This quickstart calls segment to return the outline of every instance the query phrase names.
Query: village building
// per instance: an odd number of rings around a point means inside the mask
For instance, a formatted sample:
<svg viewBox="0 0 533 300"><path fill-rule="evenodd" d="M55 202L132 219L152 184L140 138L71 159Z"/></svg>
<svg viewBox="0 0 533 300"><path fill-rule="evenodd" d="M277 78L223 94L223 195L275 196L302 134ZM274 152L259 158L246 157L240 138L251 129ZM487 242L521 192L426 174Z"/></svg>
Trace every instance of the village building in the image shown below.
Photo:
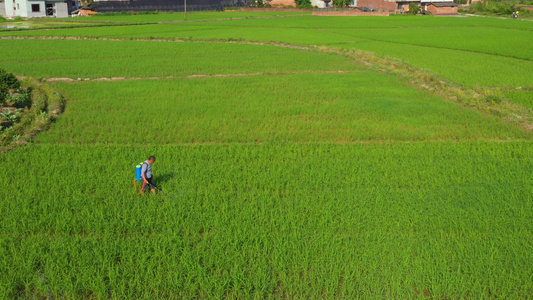
<svg viewBox="0 0 533 300"><path fill-rule="evenodd" d="M76 9L78 5L78 0L0 0L0 14L1 14L7 17L23 17L27 18L36 17L51 17L64 18L69 16L72 10Z"/></svg>
<svg viewBox="0 0 533 300"><path fill-rule="evenodd" d="M412 2L418 3L422 9L431 13L431 14L438 15L457 14L458 5L452 1L454 0L352 0L349 6L354 8L358 8L364 11L384 11L392 13L404 13L408 11L409 5ZM312 5L319 8L324 8L331 7L331 0L311 0Z"/></svg>
<svg viewBox="0 0 533 300"><path fill-rule="evenodd" d="M78 0L0 0L0 15L11 17L56 17L60 18L67 17L79 8ZM449 15L458 13L458 5L451 0L352 0L349 6L361 12L371 12L404 13L408 12L409 4L413 2L418 3L422 9L431 14L436 15ZM95 11L102 12L131 11L148 11L152 10L167 11L183 11L184 7L182 1L170 0L156 0L110 1L94 0L93 6ZM226 5L231 4L237 6L245 5L250 0L194 0L187 6L191 9L203 10L208 9L217 10ZM295 0L264 0L269 3L274 7L296 7ZM319 8L325 8L332 7L332 0L310 0L313 6ZM473 2L478 0L468 0Z"/></svg>
<svg viewBox="0 0 533 300"><path fill-rule="evenodd" d="M5 4L4 0L0 0L0 16L6 16L5 9Z"/></svg>
<svg viewBox="0 0 533 300"><path fill-rule="evenodd" d="M423 7L426 11L434 15L446 15L457 14L458 12L458 6L456 3L452 2L428 2L430 3L425 3Z"/></svg>

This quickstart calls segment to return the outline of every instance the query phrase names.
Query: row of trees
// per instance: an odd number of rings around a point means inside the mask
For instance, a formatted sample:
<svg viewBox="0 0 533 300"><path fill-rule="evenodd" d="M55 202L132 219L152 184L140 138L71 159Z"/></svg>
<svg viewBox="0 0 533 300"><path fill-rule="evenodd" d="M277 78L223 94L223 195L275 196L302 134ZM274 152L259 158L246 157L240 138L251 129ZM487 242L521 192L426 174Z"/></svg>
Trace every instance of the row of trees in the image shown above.
<svg viewBox="0 0 533 300"><path fill-rule="evenodd" d="M525 10L520 7L508 2L495 2L492 1L487 3L483 2L478 2L471 4L469 8L469 12L474 13L486 13L504 15L509 15L517 11L525 12Z"/></svg>

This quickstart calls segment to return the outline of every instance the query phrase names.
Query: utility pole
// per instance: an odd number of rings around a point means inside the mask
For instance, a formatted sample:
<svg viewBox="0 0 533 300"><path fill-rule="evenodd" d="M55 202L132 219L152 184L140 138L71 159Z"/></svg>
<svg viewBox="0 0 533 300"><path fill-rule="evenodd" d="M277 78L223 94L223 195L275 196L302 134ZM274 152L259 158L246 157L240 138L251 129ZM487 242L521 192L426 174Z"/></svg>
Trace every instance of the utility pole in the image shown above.
<svg viewBox="0 0 533 300"><path fill-rule="evenodd" d="M187 0L184 0L184 20L187 20Z"/></svg>

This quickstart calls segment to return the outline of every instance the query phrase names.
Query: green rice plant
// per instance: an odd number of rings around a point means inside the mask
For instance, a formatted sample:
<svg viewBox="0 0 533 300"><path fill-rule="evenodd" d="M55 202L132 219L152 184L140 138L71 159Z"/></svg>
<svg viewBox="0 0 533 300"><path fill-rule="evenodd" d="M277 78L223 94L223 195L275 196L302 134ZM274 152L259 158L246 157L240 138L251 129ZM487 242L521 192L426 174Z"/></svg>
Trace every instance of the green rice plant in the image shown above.
<svg viewBox="0 0 533 300"><path fill-rule="evenodd" d="M530 109L533 109L533 91L529 90L524 90L520 87L515 90L502 92L507 100L511 102L519 104Z"/></svg>
<svg viewBox="0 0 533 300"><path fill-rule="evenodd" d="M520 139L527 138L528 134L496 117L485 116L477 112L458 109L456 105L412 88L388 76L367 72L346 74L300 74L296 75L154 80L138 82L133 87L130 81L102 82L58 83L53 85L68 98L77 98L75 102L69 105L70 114L64 116L66 122L71 125L59 131L48 132L39 138L42 142L77 144L81 143L158 144L289 142L303 143L312 142L344 142L393 140L410 141L435 140ZM159 117L143 124L145 110ZM321 82L336 83L326 90ZM389 89L378 89L386 85Z"/></svg>
<svg viewBox="0 0 533 300"><path fill-rule="evenodd" d="M373 52L379 55L396 58L406 62L416 67L430 70L452 82L471 87L478 86L490 86L494 87L499 86L509 87L530 86L531 82L530 77L533 63L529 61L520 60L512 58L494 56L486 54L476 53L447 49L435 49L430 47L409 45L392 44L387 42L379 42L374 42L347 44L341 44L333 46L343 49L355 49ZM438 54L438 58L434 57Z"/></svg>
<svg viewBox="0 0 533 300"><path fill-rule="evenodd" d="M427 297L475 297L487 294L517 298L526 297L531 289L531 271L527 263L531 258L529 236L531 232L530 170L533 165L530 143L438 143L335 144L205 145L190 146L62 145L46 144L18 149L1 157L1 165L13 170L9 175L2 173L0 183L13 178L8 188L1 188L0 211L10 211L1 221L0 253L8 259L0 261L2 293L7 296L130 297L267 297L271 296L308 297L321 293L326 297L357 297L361 295L414 298L423 293ZM146 154L153 153L159 157L157 169L162 187L179 196L136 196L129 184L132 174L131 163ZM105 157L108 163L95 167L94 157ZM40 173L39 177L27 177L27 173ZM23 169L16 166L29 161Z"/></svg>
<svg viewBox="0 0 533 300"><path fill-rule="evenodd" d="M511 57L531 62L533 59L533 54L527 50L533 46L533 35L530 30L525 30L514 28L497 28L475 27L460 31L453 27L433 28L423 27L421 28L382 28L360 29L356 28L352 29L336 29L331 31L337 33L342 33L366 40L387 42L392 44L425 46L435 48L436 54L438 53L438 49L450 49L489 54L497 56Z"/></svg>
<svg viewBox="0 0 533 300"><path fill-rule="evenodd" d="M504 86L513 87L530 85L531 53L527 50L531 47L530 26L529 22L483 18L396 17L386 18L375 17L340 19L325 17L304 16L304 17L229 20L218 20L190 23L151 24L139 26L121 26L71 30L53 30L20 32L16 35L43 35L121 38L200 40L248 40L264 42L279 42L309 45L323 45L344 48L365 50L403 60L417 67L429 69L454 82L469 86ZM95 61L87 61L87 65L96 65ZM457 30L457 28L468 28L468 30Z"/></svg>
<svg viewBox="0 0 533 300"><path fill-rule="evenodd" d="M242 18L242 19L255 18L274 18L280 16L291 16L310 15L311 13L306 11L298 12L252 12L230 11L219 12L213 11L206 12L187 12L187 19L191 21L198 20L208 20ZM184 13L160 13L158 14L136 14L122 15L118 16L114 15L99 14L92 17L92 19L100 21L120 22L137 23L141 22L145 23L162 22L169 22L184 21Z"/></svg>
<svg viewBox="0 0 533 300"><path fill-rule="evenodd" d="M10 53L0 58L0 64L17 74L42 78L54 77L81 78L124 77L160 77L175 76L254 73L333 71L343 70L350 71L360 69L356 64L338 56L326 56L306 51L271 46L218 43L190 43L134 41L92 41L46 40L39 41L25 40L9 40L1 44L0 48ZM56 51L57 47L64 47L73 50L65 52ZM17 51L25 51L25 57L16 56Z"/></svg>
<svg viewBox="0 0 533 300"><path fill-rule="evenodd" d="M526 53L491 44L492 54L481 53L462 36L463 41L414 40L412 44L399 42L382 27L398 33L401 27L430 27L482 28L515 28L509 32L532 28L527 22L478 18L397 17L383 18L321 18L301 17L207 21L196 24L167 24L89 29L19 32L15 35L116 36L121 40L76 41L66 40L2 40L0 62L8 71L35 77L136 76L137 80L56 82L32 94L37 123L46 127L56 109L63 110L66 103L56 90L69 99L64 113L30 144L0 155L0 195L0 298L111 298L115 299L200 298L301 298L474 299L483 298L526 299L532 294L533 194L531 131L499 116L468 108L468 101L485 101L488 96L525 105L530 88L527 63L509 79L509 69L487 76L494 68L485 63L489 57L502 66ZM165 192L139 196L133 188L134 166L149 155L156 155L155 182ZM201 39L247 39L292 42L320 46L315 51L256 45L197 42ZM438 92L415 86L401 74L414 70L435 88L444 86L464 99L460 104L440 98ZM411 66L367 53L355 58L333 47L359 49L365 44L379 54L411 62ZM446 58L455 57L475 70L469 73L455 65L429 59L431 50ZM435 79L434 72L464 85L479 86L469 90ZM101 21L140 21L141 16L106 16ZM180 15L148 15L146 21L172 20ZM191 43L156 41L182 37L191 38ZM25 137L12 128L6 130L13 139ZM411 52L421 48L419 65ZM139 37L153 41L125 41ZM372 42L369 31L379 33ZM222 75L198 77L193 74Z"/></svg>

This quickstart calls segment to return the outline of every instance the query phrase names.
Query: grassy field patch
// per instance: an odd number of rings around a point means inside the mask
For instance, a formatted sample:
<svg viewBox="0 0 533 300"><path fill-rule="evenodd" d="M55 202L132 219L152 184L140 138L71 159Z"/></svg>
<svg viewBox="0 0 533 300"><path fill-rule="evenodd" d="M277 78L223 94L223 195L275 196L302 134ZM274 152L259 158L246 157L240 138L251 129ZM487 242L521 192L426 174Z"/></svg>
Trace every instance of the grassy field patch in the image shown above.
<svg viewBox="0 0 533 300"><path fill-rule="evenodd" d="M524 60L478 53L473 53L466 51L447 49L436 49L431 47L392 43L377 41L367 41L336 45L330 46L342 49L355 49L372 52L383 56L395 58L408 63L418 68L430 70L452 82L467 86L517 87L522 86L533 86L533 81L529 79L533 74L533 62Z"/></svg>
<svg viewBox="0 0 533 300"><path fill-rule="evenodd" d="M0 45L8 54L0 58L0 64L20 75L39 77L96 78L105 77L137 77L227 74L263 72L334 71L341 70L354 71L359 68L356 64L336 55L326 55L293 49L270 46L214 43L160 42L138 41L83 41L61 40L11 40ZM57 46L72 49L67 52L57 51ZM24 58L16 54L20 51L26 51Z"/></svg>
<svg viewBox="0 0 533 300"><path fill-rule="evenodd" d="M526 297L531 289L529 261L533 252L528 238L533 230L531 226L531 146L523 143L421 143L416 144L339 145L159 146L138 147L124 146L60 146L51 144L19 149L0 158L0 163L12 172L0 174L0 180L9 184L9 189L2 189L0 254L11 259L0 261L2 276L0 290L3 295L28 297L32 295L122 297L264 297L270 295L309 297L320 293L330 297L356 297L361 294L413 298L423 291L429 295L461 298L488 293L515 298ZM154 166L161 186L170 195L138 197L133 193L131 164L146 153L156 154L160 163ZM41 175L21 181L29 172ZM106 158L107 164L97 164L98 158Z"/></svg>
<svg viewBox="0 0 533 300"><path fill-rule="evenodd" d="M63 118L65 125L42 136L42 142L77 144L82 143L133 144L293 142L297 143L316 142L344 142L382 140L400 140L405 141L436 140L519 139L527 137L524 132L505 123L497 117L484 116L477 112L461 109L456 105L412 88L387 76L366 72L349 74L320 74L250 77L146 81L141 84L128 82L60 83L54 85L69 98L77 99L69 105L69 111ZM143 124L144 110L156 116ZM390 89L378 89L377 86L388 86Z"/></svg>
<svg viewBox="0 0 533 300"><path fill-rule="evenodd" d="M93 78L49 83L67 99L65 112L31 143L0 155L0 298L215 298L296 298L477 299L481 298L526 299L532 295L533 225L533 152L530 119L531 57L527 50L532 22L483 18L420 17L412 16L341 18L302 16L280 17L266 13L191 13L199 22L178 23L181 14L105 16L84 19L120 24L138 22L146 25L2 32L1 37L42 36L38 39L2 39L0 67L20 75L41 78ZM154 180L164 193L138 195L133 185L136 164L155 154ZM46 40L46 36L90 37L90 40Z"/></svg>

